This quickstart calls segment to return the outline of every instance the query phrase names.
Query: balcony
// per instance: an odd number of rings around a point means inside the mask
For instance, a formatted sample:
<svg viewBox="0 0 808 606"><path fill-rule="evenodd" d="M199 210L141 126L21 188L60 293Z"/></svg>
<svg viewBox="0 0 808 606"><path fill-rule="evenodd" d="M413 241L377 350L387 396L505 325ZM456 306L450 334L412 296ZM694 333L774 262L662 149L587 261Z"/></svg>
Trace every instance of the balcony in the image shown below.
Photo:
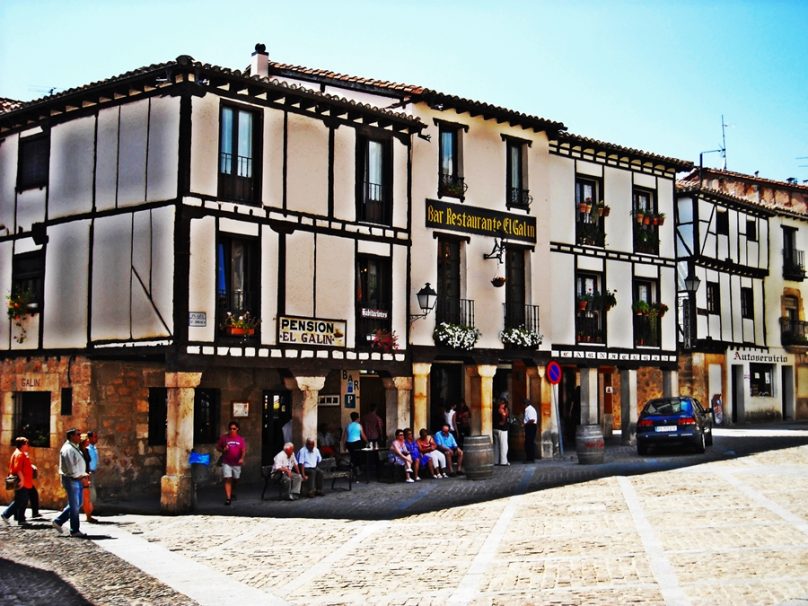
<svg viewBox="0 0 808 606"><path fill-rule="evenodd" d="M634 315L634 342L636 346L659 347L661 342L659 317L655 315L654 316L646 315Z"/></svg>
<svg viewBox="0 0 808 606"><path fill-rule="evenodd" d="M588 222L579 218L576 225L576 243L580 245L585 245L603 247L605 243L605 234L601 222Z"/></svg>
<svg viewBox="0 0 808 606"><path fill-rule="evenodd" d="M579 312L576 317L576 341L579 343L590 343L601 344L605 342L604 337L603 320L604 316L599 312L593 311L587 311L585 312Z"/></svg>
<svg viewBox="0 0 808 606"><path fill-rule="evenodd" d="M784 347L804 347L808 348L808 322L783 317L780 318L781 332L781 342Z"/></svg>
<svg viewBox="0 0 808 606"><path fill-rule="evenodd" d="M238 337L244 340L253 338L260 328L260 321L257 314L258 304L255 291L234 290L229 293L219 291L217 298L217 321L219 335L226 337Z"/></svg>
<svg viewBox="0 0 808 606"><path fill-rule="evenodd" d="M520 188L510 187L508 190L508 199L507 206L510 207L528 210L533 200L533 196L529 194L529 190Z"/></svg>
<svg viewBox="0 0 808 606"><path fill-rule="evenodd" d="M255 181L253 177L253 158L242 156L234 156L230 153L220 152L219 197L224 199L245 202L255 202Z"/></svg>
<svg viewBox="0 0 808 606"><path fill-rule="evenodd" d="M463 177L453 174L440 172L438 176L438 196L448 196L463 199L468 188L468 186L465 182Z"/></svg>
<svg viewBox="0 0 808 606"><path fill-rule="evenodd" d="M511 304L503 304L505 321L504 322L505 329L523 327L531 332L539 333L539 306L535 305L520 304Z"/></svg>
<svg viewBox="0 0 808 606"><path fill-rule="evenodd" d="M795 249L783 249L783 275L784 279L798 281L803 281L805 278L804 251Z"/></svg>
<svg viewBox="0 0 808 606"><path fill-rule="evenodd" d="M474 327L474 300L439 296L435 307L436 313L436 324L443 322L465 326Z"/></svg>
<svg viewBox="0 0 808 606"><path fill-rule="evenodd" d="M362 204L359 219L368 222L386 225L390 225L389 206L386 199L385 184L364 181L362 188Z"/></svg>

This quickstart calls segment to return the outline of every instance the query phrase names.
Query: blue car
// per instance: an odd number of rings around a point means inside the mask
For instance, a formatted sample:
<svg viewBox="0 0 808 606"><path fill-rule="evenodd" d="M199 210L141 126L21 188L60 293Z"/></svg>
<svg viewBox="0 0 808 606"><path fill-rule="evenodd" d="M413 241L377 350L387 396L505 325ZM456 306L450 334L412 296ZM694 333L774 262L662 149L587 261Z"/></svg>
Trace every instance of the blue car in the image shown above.
<svg viewBox="0 0 808 606"><path fill-rule="evenodd" d="M712 412L710 408L705 409L697 399L686 396L653 399L647 402L639 416L637 424L637 449L639 455L646 455L651 447L664 446L678 446L689 447L700 453L704 452L707 446L713 444L712 423Z"/></svg>

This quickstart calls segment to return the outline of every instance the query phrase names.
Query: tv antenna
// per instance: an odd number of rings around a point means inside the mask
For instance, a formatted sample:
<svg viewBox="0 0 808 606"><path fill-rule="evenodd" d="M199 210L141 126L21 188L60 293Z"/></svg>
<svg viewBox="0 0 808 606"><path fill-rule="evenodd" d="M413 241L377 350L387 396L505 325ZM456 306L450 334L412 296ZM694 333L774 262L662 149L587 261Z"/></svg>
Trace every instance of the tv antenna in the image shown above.
<svg viewBox="0 0 808 606"><path fill-rule="evenodd" d="M723 170L727 170L726 151L726 145L725 128L730 125L725 123L723 113L721 116L722 140L722 146L717 149L702 151L699 155L699 187L702 188L703 178L703 155L711 153L720 153L723 159Z"/></svg>

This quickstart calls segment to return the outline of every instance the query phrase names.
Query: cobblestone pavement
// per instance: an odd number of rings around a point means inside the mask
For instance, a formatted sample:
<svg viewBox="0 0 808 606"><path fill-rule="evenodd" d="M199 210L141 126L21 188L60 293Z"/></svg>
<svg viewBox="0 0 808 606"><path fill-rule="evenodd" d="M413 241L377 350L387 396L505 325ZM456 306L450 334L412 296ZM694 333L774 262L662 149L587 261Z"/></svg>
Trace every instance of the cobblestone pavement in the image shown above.
<svg viewBox="0 0 808 606"><path fill-rule="evenodd" d="M459 479L369 487L296 503L236 501L234 510L286 505L288 517L201 515L166 517L132 514L111 515L97 533L111 538L85 541L57 537L52 529L48 532L0 527L0 557L54 570L93 603L221 604L223 595L243 604L697 604L808 604L808 445L732 458L725 453L696 466L674 456L682 467L669 470L666 457L659 457L661 471L639 475L619 474L533 492L515 490L511 496L414 514L406 507L386 519L328 519L314 516L316 503L363 503L382 490L403 505L426 490L450 493L481 483ZM539 473L533 466L517 465L498 469L494 484ZM308 516L290 516L311 506Z"/></svg>

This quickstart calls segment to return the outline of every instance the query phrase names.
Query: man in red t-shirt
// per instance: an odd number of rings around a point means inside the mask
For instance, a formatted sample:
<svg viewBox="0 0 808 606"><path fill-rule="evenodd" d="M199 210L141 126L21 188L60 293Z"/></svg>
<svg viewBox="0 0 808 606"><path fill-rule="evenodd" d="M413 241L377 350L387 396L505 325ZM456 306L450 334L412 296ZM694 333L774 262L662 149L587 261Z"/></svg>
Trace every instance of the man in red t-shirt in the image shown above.
<svg viewBox="0 0 808 606"><path fill-rule="evenodd" d="M226 499L225 504L230 505L232 499L236 499L236 486L241 474L241 470L246 452L246 443L242 436L238 434L240 428L238 422L232 420L229 425L229 432L221 437L218 442L216 448L223 453L222 460L222 469L224 481L224 487Z"/></svg>
<svg viewBox="0 0 808 606"><path fill-rule="evenodd" d="M25 526L25 510L28 504L29 492L33 487L33 467L28 455L29 445L28 439L24 437L16 437L15 442L16 449L10 457L9 474L17 475L18 483L13 501L0 516L2 522L8 525L10 516L15 514L15 518L20 526Z"/></svg>

